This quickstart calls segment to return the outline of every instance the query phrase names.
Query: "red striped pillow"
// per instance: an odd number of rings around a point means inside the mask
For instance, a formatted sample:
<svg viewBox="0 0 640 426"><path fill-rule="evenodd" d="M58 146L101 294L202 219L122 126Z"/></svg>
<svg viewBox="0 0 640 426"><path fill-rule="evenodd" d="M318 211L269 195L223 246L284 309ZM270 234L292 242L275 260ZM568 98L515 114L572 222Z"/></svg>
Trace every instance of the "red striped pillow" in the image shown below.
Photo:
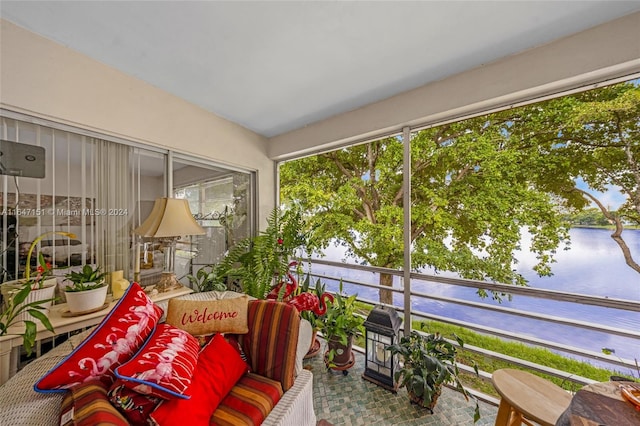
<svg viewBox="0 0 640 426"><path fill-rule="evenodd" d="M249 303L248 316L249 334L239 335L241 344L247 356L252 372L280 382L285 392L292 387L295 379L295 369L297 348L300 324L300 316L296 308L290 305L280 302L261 300L254 300Z"/></svg>
<svg viewBox="0 0 640 426"><path fill-rule="evenodd" d="M108 400L107 393L107 386L97 378L72 387L63 400L61 408L59 425L64 426L94 426L99 424L113 426L128 426L129 423Z"/></svg>
<svg viewBox="0 0 640 426"><path fill-rule="evenodd" d="M213 415L210 425L221 426L238 426L243 425L254 426L261 425L264 420L269 414L281 398L283 394L282 388L280 382L261 376L252 373L248 373L241 378L222 401Z"/></svg>

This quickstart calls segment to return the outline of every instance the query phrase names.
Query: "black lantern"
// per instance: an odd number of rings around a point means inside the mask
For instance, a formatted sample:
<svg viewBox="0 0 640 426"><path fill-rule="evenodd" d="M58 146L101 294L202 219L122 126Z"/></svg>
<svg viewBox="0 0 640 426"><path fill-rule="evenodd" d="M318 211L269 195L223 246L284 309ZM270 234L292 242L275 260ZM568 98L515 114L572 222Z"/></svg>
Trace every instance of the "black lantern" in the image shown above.
<svg viewBox="0 0 640 426"><path fill-rule="evenodd" d="M398 366L397 356L390 353L385 347L396 343L401 323L401 319L397 313L393 308L385 306L377 305L371 312L364 323L366 342L366 364L363 378L396 393L398 387L394 379L394 375L397 370Z"/></svg>

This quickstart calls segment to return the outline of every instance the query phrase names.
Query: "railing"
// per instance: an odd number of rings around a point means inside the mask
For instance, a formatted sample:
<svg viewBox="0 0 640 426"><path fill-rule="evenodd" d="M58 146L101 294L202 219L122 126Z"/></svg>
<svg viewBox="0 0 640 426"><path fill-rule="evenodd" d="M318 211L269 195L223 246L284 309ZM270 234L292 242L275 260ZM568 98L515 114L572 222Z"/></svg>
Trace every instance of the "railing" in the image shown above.
<svg viewBox="0 0 640 426"><path fill-rule="evenodd" d="M527 319L551 327L555 325L603 333L607 336L617 336L622 339L627 339L637 349L640 357L640 331L627 329L617 326L600 324L557 315L553 315L496 305L485 299L469 300L410 290L412 304L420 300L457 306L504 316L506 322L510 318ZM349 289L348 294L358 293L360 301L372 304L380 304L376 299L359 296L364 292L370 294L372 290L384 290L399 294L405 293L402 283L403 272L397 270L313 259L311 268L312 276L321 278L328 284L328 288L333 291L337 289L337 283L340 279ZM495 292L499 294L524 296L533 298L579 305L588 305L620 312L640 312L640 302L533 288L415 273L411 273L412 289L414 280L435 284ZM495 325L490 326L412 309L411 314L413 319L428 319L463 327L485 334L534 346L543 347L564 354L575 355L588 362L592 361L615 368L635 370L635 360L621 358L600 352L536 337L520 332L509 331ZM565 381L583 385L593 383L594 380L517 358L487 349L465 345L465 349L493 359L502 360L532 370L560 378ZM340 272L363 271L375 274L385 273L400 278L392 288L371 283L377 281L372 274L372 282L341 277ZM487 381L491 378L490 373L481 372L480 376ZM402 305L393 305L397 311L404 312ZM331 268L321 268L322 264ZM325 271L319 273L318 268Z"/></svg>

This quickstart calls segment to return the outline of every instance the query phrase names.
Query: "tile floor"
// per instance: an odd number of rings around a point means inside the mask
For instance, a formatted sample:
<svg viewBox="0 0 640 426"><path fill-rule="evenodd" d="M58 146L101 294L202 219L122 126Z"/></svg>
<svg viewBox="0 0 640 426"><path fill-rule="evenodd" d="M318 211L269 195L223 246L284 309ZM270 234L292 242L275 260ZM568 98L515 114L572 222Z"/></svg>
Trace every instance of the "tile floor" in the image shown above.
<svg viewBox="0 0 640 426"><path fill-rule="evenodd" d="M473 425L473 414L474 406L472 402L467 402L461 394L445 387L437 403L433 413L409 403L405 389L400 389L396 395L362 378L364 367L364 355L356 352L355 364L345 377L341 371L326 370L322 354L325 350L324 343L321 353L305 362L305 367L314 373L314 407L318 420L325 419L335 426L342 425L348 426L355 425L367 426L372 425ZM480 402L481 419L475 424L479 426L493 425L498 407Z"/></svg>

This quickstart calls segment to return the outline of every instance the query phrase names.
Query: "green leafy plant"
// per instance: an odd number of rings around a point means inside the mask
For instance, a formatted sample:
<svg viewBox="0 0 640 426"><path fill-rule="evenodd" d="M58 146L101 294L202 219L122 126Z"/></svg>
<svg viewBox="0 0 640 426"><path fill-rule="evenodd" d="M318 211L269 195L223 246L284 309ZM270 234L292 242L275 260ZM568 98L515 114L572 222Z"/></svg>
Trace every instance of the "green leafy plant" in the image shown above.
<svg viewBox="0 0 640 426"><path fill-rule="evenodd" d="M320 317L318 322L320 331L327 342L337 342L342 345L347 346L351 340L362 336L364 332L364 325L365 318L356 312L356 301L357 295L347 296L343 294L343 284L340 280L339 292L335 294L333 302L327 303L327 309L324 315ZM335 349L331 348L328 352L327 359L330 366L336 354Z"/></svg>
<svg viewBox="0 0 640 426"><path fill-rule="evenodd" d="M277 207L270 213L265 231L254 237L248 237L238 242L228 253L218 266L218 276L226 278L227 287L232 289L234 285L239 286L241 291L259 299L264 299L274 284L280 282L289 270L290 260L295 259L298 249L309 247L309 233L305 233L306 225L299 210L295 209L283 210Z"/></svg>
<svg viewBox="0 0 640 426"><path fill-rule="evenodd" d="M197 292L212 291L222 291L227 290L227 286L224 281L224 277L220 276L219 269L216 265L207 265L199 268L195 275L186 275L189 281Z"/></svg>
<svg viewBox="0 0 640 426"><path fill-rule="evenodd" d="M45 281L48 277L52 276L52 267L50 263L45 262L42 252L38 254L38 264L35 277L31 277L31 256L37 244L47 235L60 235L69 238L76 238L76 234L59 231L49 231L38 236L31 244L29 248L26 261L24 277L25 281L25 285L29 285L33 289L42 289Z"/></svg>
<svg viewBox="0 0 640 426"><path fill-rule="evenodd" d="M402 366L395 374L395 379L401 387L406 387L410 400L432 411L441 392L441 388L444 383L452 384L468 399L470 395L461 383L456 358L456 347L438 333L425 335L413 330L410 335L401 337L398 343L386 347L391 353L401 356ZM480 418L479 407L476 399L476 405L474 415L474 423ZM453 335L461 347L465 344L458 336Z"/></svg>
<svg viewBox="0 0 640 426"><path fill-rule="evenodd" d="M32 289L30 285L26 285L17 291L11 294L6 303L4 308L0 313L0 337L8 334L21 335L23 339L23 345L27 354L30 355L34 346L36 337L37 330L36 323L30 320L24 320L24 331L10 333L10 326L18 325L21 320L17 318L22 312L27 312L33 317L42 323L47 330L53 333L53 328L47 316L42 312L45 308L40 304L54 300L52 299L36 301L28 303L24 303Z"/></svg>
<svg viewBox="0 0 640 426"><path fill-rule="evenodd" d="M66 292L77 292L90 290L104 286L104 280L107 274L106 272L100 272L100 267L96 266L95 268L87 264L78 272L71 272L65 275L65 278L73 283L73 285L67 287Z"/></svg>
<svg viewBox="0 0 640 426"><path fill-rule="evenodd" d="M45 281L49 278L53 276L52 268L51 264L46 262L42 253L38 253L38 264L35 276L31 276L26 280L24 284L29 286L33 289L42 289Z"/></svg>

